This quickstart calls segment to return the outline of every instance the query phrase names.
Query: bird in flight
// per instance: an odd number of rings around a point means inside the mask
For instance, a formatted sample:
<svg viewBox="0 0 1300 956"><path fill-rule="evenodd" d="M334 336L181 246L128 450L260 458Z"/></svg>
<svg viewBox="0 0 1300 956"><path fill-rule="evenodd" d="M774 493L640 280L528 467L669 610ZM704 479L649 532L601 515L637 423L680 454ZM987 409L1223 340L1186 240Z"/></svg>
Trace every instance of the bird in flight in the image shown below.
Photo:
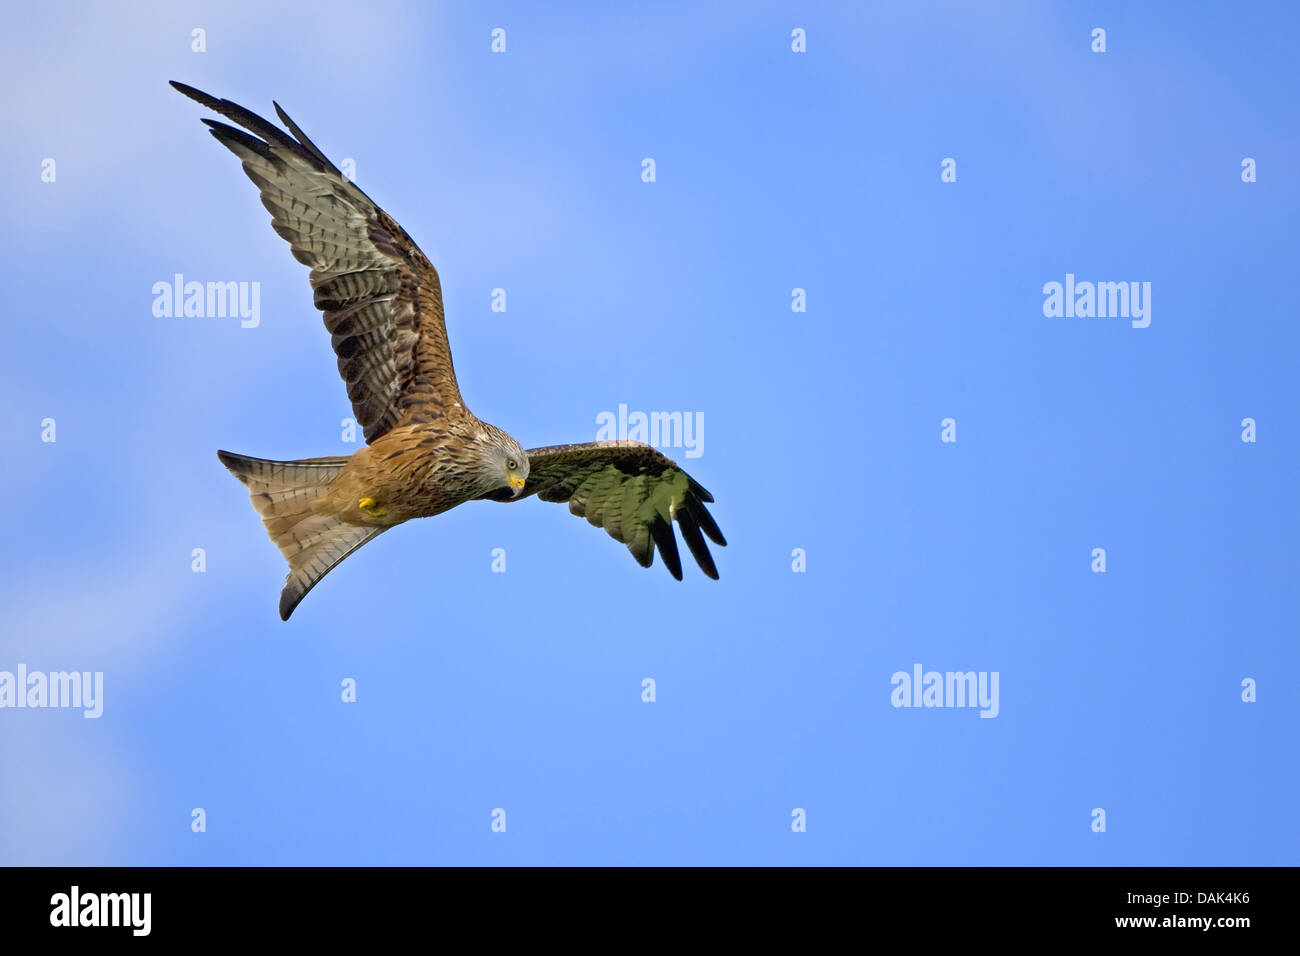
<svg viewBox="0 0 1300 956"><path fill-rule="evenodd" d="M721 546L727 543L705 505L714 498L673 461L649 445L634 441L602 441L525 449L508 433L477 418L465 407L452 366L438 273L405 230L336 168L276 103L275 110L289 132L236 104L172 80L172 87L243 128L204 118L213 136L238 157L272 216L272 228L289 243L294 257L309 268L315 305L322 313L357 422L363 427L366 445L350 456L276 462L218 450L219 460L245 485L270 537L290 565L278 607L283 621L326 574L369 540L410 519L436 515L471 500L518 501L533 495L550 502L567 502L570 510L625 544L642 567L652 566L656 548L673 577L681 581L682 568L672 524L675 520L692 555L707 577L719 577L704 536Z"/></svg>

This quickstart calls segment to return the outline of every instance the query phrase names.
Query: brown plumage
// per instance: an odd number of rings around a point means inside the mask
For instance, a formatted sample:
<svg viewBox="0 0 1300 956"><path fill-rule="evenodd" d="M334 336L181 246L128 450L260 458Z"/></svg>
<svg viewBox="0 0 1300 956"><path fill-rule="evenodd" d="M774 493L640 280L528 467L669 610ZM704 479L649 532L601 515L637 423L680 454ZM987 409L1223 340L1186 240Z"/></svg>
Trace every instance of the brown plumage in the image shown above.
<svg viewBox="0 0 1300 956"><path fill-rule="evenodd" d="M290 567L279 608L284 620L325 574L368 540L409 519L435 515L470 500L514 501L536 494L544 501L569 502L570 510L624 542L641 565L651 566L656 547L673 576L681 580L682 570L672 523L676 521L693 556L709 578L719 576L703 537L725 546L725 540L705 506L713 497L664 455L641 442L598 442L524 450L509 434L476 418L463 404L453 368L437 271L405 231L335 167L276 103L277 114L292 135L236 104L174 81L171 86L243 128L204 118L213 136L239 157L272 217L272 229L289 242L293 256L309 268L315 304L322 312L354 412L368 444L351 456L278 462L218 451L219 460L249 488L250 499Z"/></svg>

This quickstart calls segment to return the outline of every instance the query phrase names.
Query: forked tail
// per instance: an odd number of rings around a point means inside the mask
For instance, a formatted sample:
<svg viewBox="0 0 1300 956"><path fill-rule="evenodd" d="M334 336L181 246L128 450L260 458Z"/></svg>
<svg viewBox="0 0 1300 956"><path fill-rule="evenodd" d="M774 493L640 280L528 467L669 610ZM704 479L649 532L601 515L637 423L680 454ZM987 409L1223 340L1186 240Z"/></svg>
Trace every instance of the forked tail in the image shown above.
<svg viewBox="0 0 1300 956"><path fill-rule="evenodd" d="M312 509L313 503L322 498L348 461L347 457L331 457L282 462L255 458L218 450L218 458L249 490L250 500L261 517L269 535L290 565L279 604L280 617L285 621L309 591L331 570L353 552L386 529L350 524L329 513Z"/></svg>

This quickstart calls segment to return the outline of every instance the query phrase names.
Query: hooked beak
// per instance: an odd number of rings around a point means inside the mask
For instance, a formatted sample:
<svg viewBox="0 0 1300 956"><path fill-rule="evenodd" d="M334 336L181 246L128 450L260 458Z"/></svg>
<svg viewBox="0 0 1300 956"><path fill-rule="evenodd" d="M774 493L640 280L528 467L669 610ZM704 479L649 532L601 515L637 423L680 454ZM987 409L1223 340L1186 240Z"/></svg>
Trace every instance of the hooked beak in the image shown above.
<svg viewBox="0 0 1300 956"><path fill-rule="evenodd" d="M508 475L508 483L513 492L513 497L518 497L522 492L526 484L526 480L516 474L512 473Z"/></svg>

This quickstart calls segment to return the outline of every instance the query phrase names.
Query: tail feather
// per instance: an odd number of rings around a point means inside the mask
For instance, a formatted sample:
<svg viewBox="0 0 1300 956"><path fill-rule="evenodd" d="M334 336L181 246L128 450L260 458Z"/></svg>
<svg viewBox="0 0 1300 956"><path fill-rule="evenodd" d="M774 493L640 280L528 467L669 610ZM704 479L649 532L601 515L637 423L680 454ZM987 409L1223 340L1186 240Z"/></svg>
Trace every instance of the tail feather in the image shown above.
<svg viewBox="0 0 1300 956"><path fill-rule="evenodd" d="M218 450L218 458L249 490L251 502L261 516L269 536L289 564L289 570L281 596L279 608L281 619L286 620L306 595L325 575L353 552L386 529L350 524L329 513L313 510L312 503L325 495L348 461L347 457L332 457L283 462L254 458Z"/></svg>

